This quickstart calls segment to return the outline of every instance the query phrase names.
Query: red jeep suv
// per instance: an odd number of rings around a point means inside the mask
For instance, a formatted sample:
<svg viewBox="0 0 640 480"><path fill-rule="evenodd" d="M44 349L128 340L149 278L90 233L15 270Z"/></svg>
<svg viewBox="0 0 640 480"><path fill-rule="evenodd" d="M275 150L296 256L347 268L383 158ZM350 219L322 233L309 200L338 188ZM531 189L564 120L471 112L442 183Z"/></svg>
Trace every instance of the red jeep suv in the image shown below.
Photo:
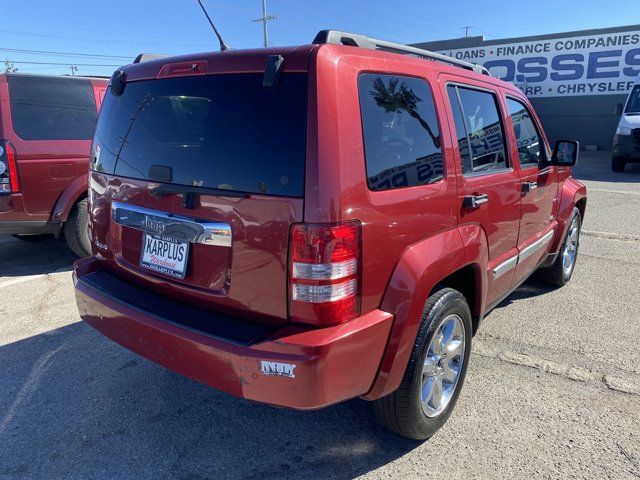
<svg viewBox="0 0 640 480"><path fill-rule="evenodd" d="M372 400L379 419L396 433L419 440L432 436L450 415L462 386L470 355L472 337L484 316L538 268L556 286L568 282L574 270L586 200L586 188L570 176L578 154L577 142L560 140L552 152L532 107L520 89L490 76L483 68L426 51L342 32L322 31L310 46L198 54L129 65L114 73L98 122L92 153L88 195L93 256L76 262L74 280L81 318L114 341L174 371L239 397L297 409L315 409L356 397Z"/></svg>
<svg viewBox="0 0 640 480"><path fill-rule="evenodd" d="M99 107L107 85L107 80L90 78L13 74L1 74L0 79L0 234L12 234L28 239L44 234L59 234L63 231L68 244L78 256L90 256L91 250L87 230L86 194L88 179L88 159Z"/></svg>

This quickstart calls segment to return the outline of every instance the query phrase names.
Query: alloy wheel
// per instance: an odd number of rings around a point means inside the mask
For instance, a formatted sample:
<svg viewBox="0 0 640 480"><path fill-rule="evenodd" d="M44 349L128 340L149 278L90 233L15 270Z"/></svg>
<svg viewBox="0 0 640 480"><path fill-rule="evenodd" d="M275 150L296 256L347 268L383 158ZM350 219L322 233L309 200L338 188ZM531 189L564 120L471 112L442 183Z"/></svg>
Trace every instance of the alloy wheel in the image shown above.
<svg viewBox="0 0 640 480"><path fill-rule="evenodd" d="M445 410L452 399L461 374L465 353L465 329L462 319L455 313L444 318L436 328L429 345L422 369L422 377L421 400L423 411L427 417L436 417Z"/></svg>

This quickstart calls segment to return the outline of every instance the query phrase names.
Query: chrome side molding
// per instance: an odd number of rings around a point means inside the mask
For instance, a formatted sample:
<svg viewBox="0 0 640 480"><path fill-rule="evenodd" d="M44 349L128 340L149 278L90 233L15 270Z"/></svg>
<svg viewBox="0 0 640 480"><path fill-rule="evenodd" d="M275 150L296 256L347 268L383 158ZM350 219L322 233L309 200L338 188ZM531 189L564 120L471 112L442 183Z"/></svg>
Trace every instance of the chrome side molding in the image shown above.
<svg viewBox="0 0 640 480"><path fill-rule="evenodd" d="M550 231L541 238L535 242L525 248L520 252L518 257L519 261L524 260L532 255L540 249L547 245L553 237L553 231Z"/></svg>
<svg viewBox="0 0 640 480"><path fill-rule="evenodd" d="M494 268L493 273L493 277L495 280L516 266L520 262L525 260L549 243L553 237L554 231L552 230L536 241L522 250L519 254L512 257L503 262Z"/></svg>
<svg viewBox="0 0 640 480"><path fill-rule="evenodd" d="M515 267L518 261L518 257L517 255L508 259L500 264L494 268L493 273L493 277L494 279L498 278L510 270Z"/></svg>
<svg viewBox="0 0 640 480"><path fill-rule="evenodd" d="M137 229L150 234L162 235L179 240L208 245L227 247L232 247L232 234L231 227L228 223L209 222L137 206L114 201L111 205L112 220L119 225Z"/></svg>

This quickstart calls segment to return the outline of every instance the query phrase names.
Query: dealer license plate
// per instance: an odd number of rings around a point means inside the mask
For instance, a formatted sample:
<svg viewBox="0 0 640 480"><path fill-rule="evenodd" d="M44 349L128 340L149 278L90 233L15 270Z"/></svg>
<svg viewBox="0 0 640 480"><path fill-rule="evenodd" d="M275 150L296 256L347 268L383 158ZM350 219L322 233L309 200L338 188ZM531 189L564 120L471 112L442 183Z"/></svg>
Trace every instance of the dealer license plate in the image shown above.
<svg viewBox="0 0 640 480"><path fill-rule="evenodd" d="M154 235L144 233L142 241L142 251L140 259L140 265L145 268L170 276L181 279L185 278L189 249L189 242L185 242L161 235Z"/></svg>

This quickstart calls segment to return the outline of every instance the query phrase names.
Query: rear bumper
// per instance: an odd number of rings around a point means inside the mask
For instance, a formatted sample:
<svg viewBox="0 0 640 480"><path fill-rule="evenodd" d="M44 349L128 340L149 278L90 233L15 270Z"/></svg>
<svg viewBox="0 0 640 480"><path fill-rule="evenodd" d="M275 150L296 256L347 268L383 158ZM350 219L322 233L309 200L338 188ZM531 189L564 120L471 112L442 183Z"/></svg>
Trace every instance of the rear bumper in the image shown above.
<svg viewBox="0 0 640 480"><path fill-rule="evenodd" d="M287 326L273 331L246 322L247 336L242 332L242 320L228 319L233 325L229 328L224 327L224 316L208 333L163 317L144 308L152 294L147 292L139 303L131 294L114 295L120 280L101 269L98 261L91 257L75 262L74 280L77 303L82 319L108 337L125 347L176 372L236 396L265 403L297 409L315 409L366 394L373 384L385 349L394 316L378 309L344 324L320 329L309 329ZM175 302L176 309L193 309ZM171 312L171 305L164 305L161 310ZM172 300L158 300L167 303Z"/></svg>
<svg viewBox="0 0 640 480"><path fill-rule="evenodd" d="M623 157L627 162L640 162L640 144L634 143L632 135L620 135L616 134L614 138L613 147L613 156Z"/></svg>

